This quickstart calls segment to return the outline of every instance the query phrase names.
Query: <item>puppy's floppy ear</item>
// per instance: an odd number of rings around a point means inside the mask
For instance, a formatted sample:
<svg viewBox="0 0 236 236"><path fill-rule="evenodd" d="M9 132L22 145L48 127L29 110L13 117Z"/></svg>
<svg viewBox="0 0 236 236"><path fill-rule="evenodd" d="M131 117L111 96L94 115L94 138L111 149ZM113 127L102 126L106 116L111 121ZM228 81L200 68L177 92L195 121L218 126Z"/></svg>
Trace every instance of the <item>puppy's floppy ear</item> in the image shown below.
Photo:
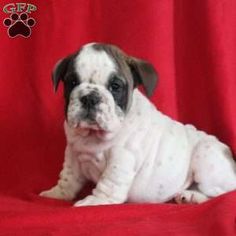
<svg viewBox="0 0 236 236"><path fill-rule="evenodd" d="M134 80L134 86L143 85L146 93L149 98L153 93L157 83L158 79L158 75L156 71L152 65L149 62L135 58L131 57L129 57L128 60L128 64L131 70L132 75Z"/></svg>
<svg viewBox="0 0 236 236"><path fill-rule="evenodd" d="M56 92L60 81L62 80L63 81L70 59L68 56L67 58L61 59L58 61L54 67L52 74L52 78L54 89L55 93Z"/></svg>

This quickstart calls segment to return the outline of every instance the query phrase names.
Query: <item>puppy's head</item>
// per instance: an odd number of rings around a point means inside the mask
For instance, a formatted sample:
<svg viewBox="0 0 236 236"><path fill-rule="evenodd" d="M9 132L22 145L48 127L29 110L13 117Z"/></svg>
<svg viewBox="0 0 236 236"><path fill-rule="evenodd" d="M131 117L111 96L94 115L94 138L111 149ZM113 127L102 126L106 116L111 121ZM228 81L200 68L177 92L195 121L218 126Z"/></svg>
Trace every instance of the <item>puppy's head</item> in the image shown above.
<svg viewBox="0 0 236 236"><path fill-rule="evenodd" d="M148 96L152 94L156 84L157 79L157 75L152 65L145 61L134 58L127 55L115 46L106 44L92 43L84 46L77 52L59 61L56 65L53 72L53 78L54 88L56 92L60 80L64 83L64 93L66 118L70 127L91 129L112 132L120 128L125 117L128 112L132 102L132 93L134 88L142 84Z"/></svg>

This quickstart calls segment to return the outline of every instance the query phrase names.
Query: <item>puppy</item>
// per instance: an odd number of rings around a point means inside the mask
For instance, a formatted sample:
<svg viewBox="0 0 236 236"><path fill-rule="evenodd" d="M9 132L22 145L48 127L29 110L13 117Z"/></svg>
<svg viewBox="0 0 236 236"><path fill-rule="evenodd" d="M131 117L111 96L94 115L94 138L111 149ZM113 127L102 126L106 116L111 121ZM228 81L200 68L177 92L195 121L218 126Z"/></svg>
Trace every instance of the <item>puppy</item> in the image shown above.
<svg viewBox="0 0 236 236"><path fill-rule="evenodd" d="M236 166L229 148L215 137L198 130L193 125L184 125L166 116L157 110L137 88L138 85L143 85L147 95L151 96L157 81L157 74L152 65L147 62L127 55L115 46L97 43L92 43L84 46L77 52L61 60L56 64L53 74L54 88L56 92L60 80L64 85L65 110L66 118L64 126L67 142L65 153L65 159L58 183L51 189L40 194L45 197L68 200L73 200L87 181L92 181L97 184L90 195L74 204L80 206L107 204L117 204L127 202L148 203L161 203L174 199L179 203L201 203L208 199L236 189Z"/></svg>

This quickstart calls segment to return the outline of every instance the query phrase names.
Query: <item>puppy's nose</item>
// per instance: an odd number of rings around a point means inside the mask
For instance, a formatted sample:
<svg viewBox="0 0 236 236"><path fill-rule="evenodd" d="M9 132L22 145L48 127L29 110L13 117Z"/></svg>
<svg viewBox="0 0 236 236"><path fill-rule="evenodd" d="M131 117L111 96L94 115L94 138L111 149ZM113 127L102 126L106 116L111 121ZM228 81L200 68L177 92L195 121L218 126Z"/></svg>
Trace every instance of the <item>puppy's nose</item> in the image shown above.
<svg viewBox="0 0 236 236"><path fill-rule="evenodd" d="M80 98L81 104L82 102L83 107L88 108L92 108L100 102L100 98L97 94L93 93L91 93L89 94L84 96Z"/></svg>

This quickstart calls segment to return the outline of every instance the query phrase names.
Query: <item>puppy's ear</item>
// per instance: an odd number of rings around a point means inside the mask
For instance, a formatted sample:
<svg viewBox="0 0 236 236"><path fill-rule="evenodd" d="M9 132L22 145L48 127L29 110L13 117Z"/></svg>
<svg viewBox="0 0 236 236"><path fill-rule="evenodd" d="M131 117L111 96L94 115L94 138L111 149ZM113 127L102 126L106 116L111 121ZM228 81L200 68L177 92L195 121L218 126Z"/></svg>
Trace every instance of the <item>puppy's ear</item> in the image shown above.
<svg viewBox="0 0 236 236"><path fill-rule="evenodd" d="M135 58L131 57L129 57L128 60L128 64L131 70L132 75L134 80L134 86L143 85L146 93L149 98L152 95L157 84L158 79L158 75L156 71L152 65L149 62Z"/></svg>
<svg viewBox="0 0 236 236"><path fill-rule="evenodd" d="M64 76L65 76L70 59L70 57L68 57L63 59L62 59L58 61L54 67L52 74L52 78L54 89L55 93L56 92L60 81L62 80L62 81L64 80Z"/></svg>

